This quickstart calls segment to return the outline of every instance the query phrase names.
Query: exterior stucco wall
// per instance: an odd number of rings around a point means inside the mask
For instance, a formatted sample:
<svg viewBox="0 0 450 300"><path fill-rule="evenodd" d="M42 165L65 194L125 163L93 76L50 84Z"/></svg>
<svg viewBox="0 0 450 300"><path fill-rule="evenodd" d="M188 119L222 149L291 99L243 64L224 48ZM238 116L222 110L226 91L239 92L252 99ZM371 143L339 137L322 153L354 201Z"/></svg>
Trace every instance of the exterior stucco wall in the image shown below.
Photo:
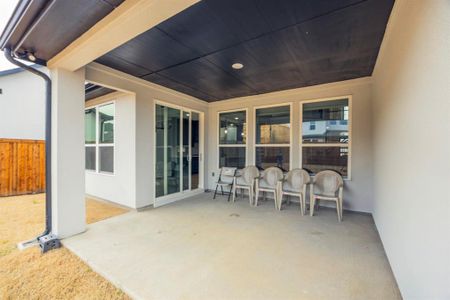
<svg viewBox="0 0 450 300"><path fill-rule="evenodd" d="M2 89L0 96L0 138L23 139L30 139L43 140L45 133L45 82L39 77L28 72L23 71L13 74L0 76L0 89ZM41 71L45 69L40 67Z"/></svg>
<svg viewBox="0 0 450 300"><path fill-rule="evenodd" d="M115 105L114 148L114 174L104 174L91 171L86 171L86 192L87 194L111 201L132 208L136 208L136 128L135 117L136 111L135 98L134 94L118 93L112 93L86 102L86 107L94 106L100 104L114 101Z"/></svg>
<svg viewBox="0 0 450 300"><path fill-rule="evenodd" d="M388 27L373 77L374 165L374 218L389 260L404 299L450 299L450 191L448 187L450 180L450 55L450 2L445 0L421 1L409 1L397 0Z"/></svg>
<svg viewBox="0 0 450 300"><path fill-rule="evenodd" d="M86 67L86 80L101 85L121 91L134 94L135 98L135 110L136 146L135 150L136 168L135 174L136 182L136 198L134 207L139 208L145 207L154 204L155 199L154 186L154 170L155 166L154 155L154 106L156 100L162 101L176 105L190 108L205 113L207 112L207 103L192 97L160 86L95 63L92 63Z"/></svg>
<svg viewBox="0 0 450 300"><path fill-rule="evenodd" d="M207 179L209 189L214 189L218 174L218 112L246 108L248 112L247 119L248 132L247 141L247 165L254 164L254 122L254 108L260 106L292 103L291 121L292 127L291 156L292 158L290 168L301 168L300 153L300 103L308 100L333 98L352 95L352 105L351 109L352 119L351 180L345 180L344 203L344 208L351 210L366 212L371 212L373 203L372 192L372 156L371 101L371 82L369 77L355 80L271 93L216 102L210 104L207 119L206 135L207 139Z"/></svg>

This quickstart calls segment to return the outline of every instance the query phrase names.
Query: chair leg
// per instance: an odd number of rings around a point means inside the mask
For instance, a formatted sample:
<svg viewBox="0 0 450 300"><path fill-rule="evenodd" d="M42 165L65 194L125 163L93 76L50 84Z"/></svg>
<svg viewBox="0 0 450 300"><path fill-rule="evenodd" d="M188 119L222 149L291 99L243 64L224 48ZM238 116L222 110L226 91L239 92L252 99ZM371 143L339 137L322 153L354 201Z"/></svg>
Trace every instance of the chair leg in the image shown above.
<svg viewBox="0 0 450 300"><path fill-rule="evenodd" d="M276 196L278 204L278 210L281 211L283 199L283 197L280 193L276 193ZM287 196L288 198L289 200L289 196Z"/></svg>
<svg viewBox="0 0 450 300"><path fill-rule="evenodd" d="M342 199L339 199L340 211L340 219L342 222L343 218L343 203Z"/></svg>
<svg viewBox="0 0 450 300"><path fill-rule="evenodd" d="M254 206L256 207L258 204L259 190L260 189L256 188L255 193Z"/></svg>
<svg viewBox="0 0 450 300"><path fill-rule="evenodd" d="M341 215L340 208L339 200L336 201L336 207L338 220L340 223L341 219Z"/></svg>
<svg viewBox="0 0 450 300"><path fill-rule="evenodd" d="M252 188L249 188L249 202L250 206L253 206L253 193Z"/></svg>
<svg viewBox="0 0 450 300"><path fill-rule="evenodd" d="M303 216L304 215L305 207L303 200L303 198L301 195L299 198L301 215Z"/></svg>
<svg viewBox="0 0 450 300"><path fill-rule="evenodd" d="M236 190L236 186L234 185L233 184L232 195L233 193L232 198L232 202L234 203L235 202Z"/></svg>
<svg viewBox="0 0 450 300"><path fill-rule="evenodd" d="M218 185L216 185L216 186L213 198L214 200L216 197L217 192L218 188Z"/></svg>
<svg viewBox="0 0 450 300"><path fill-rule="evenodd" d="M314 214L315 201L315 197L313 196L311 196L310 203L310 216L313 216Z"/></svg>
<svg viewBox="0 0 450 300"><path fill-rule="evenodd" d="M224 195L223 186L221 184L220 188L221 186L221 194Z"/></svg>
<svg viewBox="0 0 450 300"><path fill-rule="evenodd" d="M272 194L274 194L274 200L275 208L276 210L280 210L280 206L278 202L278 198L276 192L276 191Z"/></svg>
<svg viewBox="0 0 450 300"><path fill-rule="evenodd" d="M227 201L229 202L230 201L231 193L232 195L234 185L232 184L230 187L230 191L229 192Z"/></svg>

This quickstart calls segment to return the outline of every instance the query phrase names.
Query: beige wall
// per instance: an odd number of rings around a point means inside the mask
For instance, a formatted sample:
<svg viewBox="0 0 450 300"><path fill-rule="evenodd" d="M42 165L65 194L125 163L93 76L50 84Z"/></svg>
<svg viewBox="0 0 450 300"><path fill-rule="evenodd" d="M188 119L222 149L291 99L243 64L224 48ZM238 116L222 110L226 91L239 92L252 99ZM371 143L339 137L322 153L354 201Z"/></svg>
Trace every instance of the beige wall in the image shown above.
<svg viewBox="0 0 450 300"><path fill-rule="evenodd" d="M300 158L300 105L301 101L352 95L352 137L351 180L346 180L345 184L344 207L351 210L367 212L372 212L372 158L371 97L371 83L370 78L361 78L361 79L303 88L228 100L211 103L208 110L206 134L207 138L207 180L209 188L214 188L214 183L217 179L218 165L218 152L217 148L218 134L218 112L243 108L248 108L247 164L254 164L254 107L286 103L292 103L292 136L291 159L291 168L301 167ZM217 174L213 178L212 173Z"/></svg>
<svg viewBox="0 0 450 300"><path fill-rule="evenodd" d="M450 4L449 0L411 1L397 0L382 47L373 76L374 166L374 218L388 257L404 299L450 299L450 188L450 87Z"/></svg>
<svg viewBox="0 0 450 300"><path fill-rule="evenodd" d="M112 69L92 62L86 69L86 80L95 83L121 91L134 94L136 99L135 121L136 127L136 157L136 207L139 208L154 204L154 131L154 105L156 100L187 107L205 113L207 110L207 103L190 96L180 93Z"/></svg>

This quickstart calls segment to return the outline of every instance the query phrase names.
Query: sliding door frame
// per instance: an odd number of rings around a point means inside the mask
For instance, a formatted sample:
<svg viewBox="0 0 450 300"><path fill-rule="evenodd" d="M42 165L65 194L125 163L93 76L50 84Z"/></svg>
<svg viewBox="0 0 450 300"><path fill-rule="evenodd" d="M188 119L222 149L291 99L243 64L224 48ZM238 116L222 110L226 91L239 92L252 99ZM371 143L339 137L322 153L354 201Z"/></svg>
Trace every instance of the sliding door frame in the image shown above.
<svg viewBox="0 0 450 300"><path fill-rule="evenodd" d="M204 112L187 107L181 106L168 102L155 99L153 106L154 113L153 114L153 124L152 128L153 140L153 182L152 182L154 191L153 195L154 199L154 207L156 207L176 201L203 192L204 188L204 144L205 146L204 137ZM180 111L180 149L183 149L183 112L187 112L190 114L189 119L189 125L191 130L189 130L189 190L183 190L183 152L180 153L180 191L175 193L157 197L156 194L156 151L156 145L157 141L156 136L156 109L157 105L169 107ZM198 187L193 190L191 189L192 185L191 173L192 165L192 122L192 112L199 114L199 172L199 178Z"/></svg>

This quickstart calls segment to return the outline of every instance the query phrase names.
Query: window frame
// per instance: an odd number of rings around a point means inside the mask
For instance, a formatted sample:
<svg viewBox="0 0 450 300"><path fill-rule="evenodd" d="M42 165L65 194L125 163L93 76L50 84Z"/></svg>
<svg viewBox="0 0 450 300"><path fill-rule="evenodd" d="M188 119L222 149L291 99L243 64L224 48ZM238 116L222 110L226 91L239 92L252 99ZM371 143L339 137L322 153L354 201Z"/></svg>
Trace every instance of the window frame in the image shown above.
<svg viewBox="0 0 450 300"><path fill-rule="evenodd" d="M249 165L248 164L248 147L249 141L248 130L249 126L248 113L248 108L246 107L247 108L242 108L227 110L222 110L217 112L217 125L216 129L217 139L217 169L220 169L220 148L222 147L227 148L231 148L240 147L245 148L245 166ZM245 140L245 144L221 144L220 141L220 115L222 114L236 112L243 112L241 111L245 111L246 122L245 135L246 139Z"/></svg>
<svg viewBox="0 0 450 300"><path fill-rule="evenodd" d="M293 163L293 153L292 149L293 141L293 102L283 102L285 103L269 104L271 105L254 106L253 109L253 164L256 165L256 147L289 147L289 169L292 169ZM256 117L256 110L261 109L275 107L282 107L284 106L289 106L289 116L290 120L289 125L290 132L289 137L289 144L256 144L257 139L256 132L257 134Z"/></svg>
<svg viewBox="0 0 450 300"><path fill-rule="evenodd" d="M116 166L116 149L115 145L116 141L116 100L109 100L111 101L103 102L98 104L87 106L85 107L85 111L89 109L96 108L95 127L95 143L87 144L85 139L85 147L95 147L95 170L87 169L85 168L85 172L109 176L115 176ZM114 112L113 116L114 120L113 129L113 137L114 143L100 143L100 113L99 111L100 107L109 105L114 104ZM101 147L113 147L113 172L100 171L100 161L99 156Z"/></svg>
<svg viewBox="0 0 450 300"><path fill-rule="evenodd" d="M333 147L346 148L348 149L347 168L347 176L343 176L343 180L350 181L352 180L352 170L351 166L352 158L352 117L353 113L352 104L352 95L344 95L341 96L322 98L306 100L300 102L300 119L299 150L299 157L300 167L303 168L303 147ZM348 102L348 143L303 143L303 110L304 104L314 103L319 102L324 102L336 100L341 100L346 98ZM311 175L313 178L316 175Z"/></svg>

